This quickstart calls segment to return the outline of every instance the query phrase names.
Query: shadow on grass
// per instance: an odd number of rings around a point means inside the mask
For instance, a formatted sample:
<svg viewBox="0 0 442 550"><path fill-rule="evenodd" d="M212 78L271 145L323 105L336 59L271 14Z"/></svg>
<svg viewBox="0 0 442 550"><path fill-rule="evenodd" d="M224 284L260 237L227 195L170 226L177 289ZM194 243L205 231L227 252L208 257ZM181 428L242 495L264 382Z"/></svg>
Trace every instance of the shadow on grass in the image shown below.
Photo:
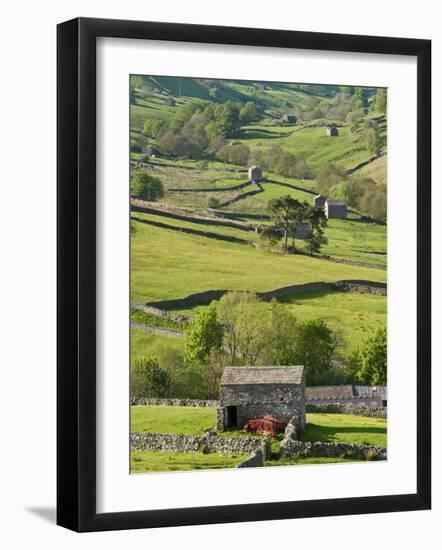
<svg viewBox="0 0 442 550"><path fill-rule="evenodd" d="M387 433L386 427L326 427L309 423L304 433L301 438L302 441L311 441L332 442L336 442L336 437L345 436L341 439L346 439L345 434L361 434L369 436L370 435L383 435Z"/></svg>

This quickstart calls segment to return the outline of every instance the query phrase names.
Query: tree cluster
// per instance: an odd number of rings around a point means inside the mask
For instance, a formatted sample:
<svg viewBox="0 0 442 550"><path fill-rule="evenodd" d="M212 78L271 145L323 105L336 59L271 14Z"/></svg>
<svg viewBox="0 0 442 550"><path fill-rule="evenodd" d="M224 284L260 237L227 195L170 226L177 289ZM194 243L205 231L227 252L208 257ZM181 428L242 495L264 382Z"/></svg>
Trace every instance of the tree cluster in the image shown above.
<svg viewBox="0 0 442 550"><path fill-rule="evenodd" d="M131 376L131 395L137 397L167 397L213 399L218 398L219 385L224 368L228 365L242 366L277 365L304 365L307 385L328 385L348 383L386 384L387 354L386 331L382 328L368 338L350 357L346 365L336 361L336 355L341 343L340 333L330 328L323 319L315 319L299 322L290 309L274 300L270 304L262 302L253 293L241 292L229 292L223 296L217 305L213 304L196 314L186 334L184 353L168 346L158 345L149 357L133 362Z"/></svg>
<svg viewBox="0 0 442 550"><path fill-rule="evenodd" d="M312 255L319 252L322 245L327 244L327 239L324 234L327 221L323 208L312 205L305 201L301 202L289 195L285 195L271 200L267 203L267 208L272 220L272 225L261 227L260 237L272 246L282 239L284 252L290 251L296 253L296 235L299 224L310 224L311 228L311 235L306 241L305 249Z"/></svg>
<svg viewBox="0 0 442 550"><path fill-rule="evenodd" d="M349 366L354 382L361 384L374 385L387 385L387 333L385 328L381 328L376 331L365 340L360 348L351 355L349 362Z"/></svg>
<svg viewBox="0 0 442 550"><path fill-rule="evenodd" d="M377 220L386 222L387 216L387 189L386 185L377 182L371 178L354 175L349 174L345 169L334 163L327 163L320 167L316 174L317 188L320 193L328 197L339 200L344 200L351 206Z"/></svg>
<svg viewBox="0 0 442 550"><path fill-rule="evenodd" d="M223 103L213 103L201 100L196 100L187 103L179 109L170 121L155 119L148 119L144 125L144 132L147 136L156 138L159 147L167 154L175 157L186 156L187 158L198 159L214 153L224 146L227 138L234 138L238 133L241 126L259 120L262 115L260 108L253 102L243 104L231 101Z"/></svg>
<svg viewBox="0 0 442 550"><path fill-rule="evenodd" d="M148 201L156 201L164 196L164 188L160 179L156 177L151 176L141 169L138 169L133 172L131 179L131 195L132 197Z"/></svg>
<svg viewBox="0 0 442 550"><path fill-rule="evenodd" d="M186 336L186 361L191 362L199 361L203 369L208 368L214 356L217 358L216 365L252 366L265 364L278 365L304 364L308 384L318 384L324 380L337 379L333 359L339 340L338 335L320 319L303 322L297 322L296 318L287 307L274 301L269 305L259 300L254 293L240 292L229 292L222 297L216 309L212 306L211 314L198 314ZM219 377L223 374L220 368ZM219 384L219 378L215 385Z"/></svg>

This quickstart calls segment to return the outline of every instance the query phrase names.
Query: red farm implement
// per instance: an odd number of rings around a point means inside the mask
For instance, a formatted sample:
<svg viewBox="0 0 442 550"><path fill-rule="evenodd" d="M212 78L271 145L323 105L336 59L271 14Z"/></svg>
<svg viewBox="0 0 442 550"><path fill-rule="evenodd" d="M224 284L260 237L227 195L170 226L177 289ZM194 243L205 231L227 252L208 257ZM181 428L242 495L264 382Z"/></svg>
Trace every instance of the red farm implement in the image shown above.
<svg viewBox="0 0 442 550"><path fill-rule="evenodd" d="M281 432L283 432L287 424L282 422L271 416L265 416L257 419L249 420L243 428L248 432L254 432L260 435L269 435L273 436Z"/></svg>

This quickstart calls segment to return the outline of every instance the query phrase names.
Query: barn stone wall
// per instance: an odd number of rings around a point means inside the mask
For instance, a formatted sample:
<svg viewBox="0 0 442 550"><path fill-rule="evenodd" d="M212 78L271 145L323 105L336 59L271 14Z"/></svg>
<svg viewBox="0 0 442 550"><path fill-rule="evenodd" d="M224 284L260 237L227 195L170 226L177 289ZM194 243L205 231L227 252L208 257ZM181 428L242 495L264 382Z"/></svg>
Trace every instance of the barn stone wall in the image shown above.
<svg viewBox="0 0 442 550"><path fill-rule="evenodd" d="M305 416L304 383L296 385L292 384L259 384L223 386L220 387L220 403L217 415L217 425L218 429L223 429L225 421L224 414L224 408L228 406L237 406L237 427L242 428L250 419L259 418L266 415L270 415L275 417L282 422L289 422L294 415L299 415L305 426Z"/></svg>

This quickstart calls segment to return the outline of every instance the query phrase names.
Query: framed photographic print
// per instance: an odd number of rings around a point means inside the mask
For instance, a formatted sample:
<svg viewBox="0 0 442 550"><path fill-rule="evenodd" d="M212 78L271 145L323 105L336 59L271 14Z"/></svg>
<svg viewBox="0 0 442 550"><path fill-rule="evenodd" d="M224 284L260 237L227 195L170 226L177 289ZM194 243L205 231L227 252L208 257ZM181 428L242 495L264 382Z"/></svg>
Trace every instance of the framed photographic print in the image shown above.
<svg viewBox="0 0 442 550"><path fill-rule="evenodd" d="M428 509L430 501L430 42L425 40L80 18L58 25L58 524L77 531L91 531Z"/></svg>

